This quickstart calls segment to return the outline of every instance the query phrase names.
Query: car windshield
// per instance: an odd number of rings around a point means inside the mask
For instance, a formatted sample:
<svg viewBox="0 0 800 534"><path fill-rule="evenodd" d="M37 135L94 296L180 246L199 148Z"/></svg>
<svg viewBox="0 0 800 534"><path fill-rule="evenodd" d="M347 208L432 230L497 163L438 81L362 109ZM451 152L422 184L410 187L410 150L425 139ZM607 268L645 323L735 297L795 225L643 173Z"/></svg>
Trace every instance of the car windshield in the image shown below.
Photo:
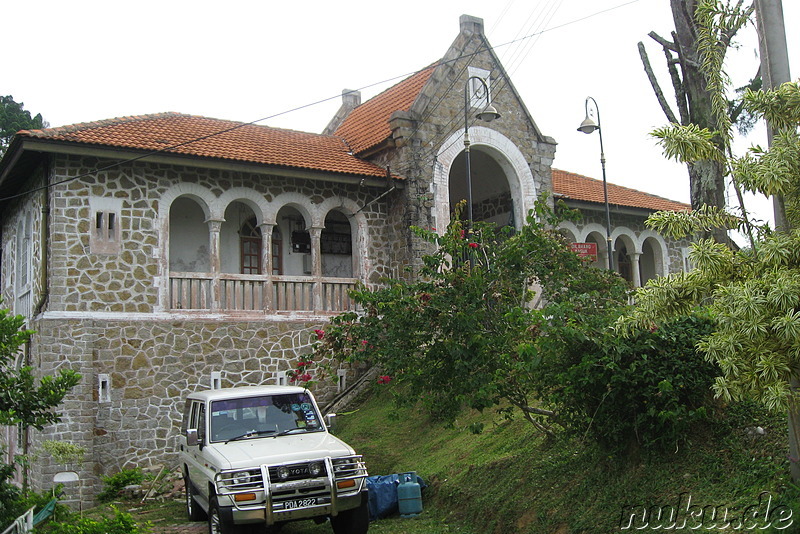
<svg viewBox="0 0 800 534"><path fill-rule="evenodd" d="M319 416L308 394L304 393L291 394L270 395L211 401L210 441L215 442L321 431L322 427Z"/></svg>

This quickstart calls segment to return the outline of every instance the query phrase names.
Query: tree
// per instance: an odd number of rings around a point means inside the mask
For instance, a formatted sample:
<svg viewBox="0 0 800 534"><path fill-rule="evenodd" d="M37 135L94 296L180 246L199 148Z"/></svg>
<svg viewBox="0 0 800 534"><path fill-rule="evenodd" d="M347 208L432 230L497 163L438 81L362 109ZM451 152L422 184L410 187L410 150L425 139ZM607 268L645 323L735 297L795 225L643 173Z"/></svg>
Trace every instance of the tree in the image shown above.
<svg viewBox="0 0 800 534"><path fill-rule="evenodd" d="M544 418L557 416L557 406L541 406L538 391L546 390L543 361L555 358L568 331L581 330L577 335L588 336L609 326L609 313L616 317L626 301L627 285L616 273L591 267L575 255L556 229L557 217L543 202L537 204L537 217L531 216L519 232L497 231L491 224L478 223L471 233L457 215L442 237L432 230L413 228L414 233L436 245L436 252L424 258L420 281L391 281L385 288L372 291L361 289L352 296L364 313L346 313L335 318L324 332L318 330L315 357L321 361L329 358L377 365L384 373L382 381L393 379L408 385L404 390L412 402L420 402L431 413L445 421L452 421L463 407L483 409L503 403L516 409L527 421L541 429L549 430ZM311 378L306 372L308 361L302 361L299 368L301 381ZM537 308L530 305L536 297L535 287L544 306Z"/></svg>
<svg viewBox="0 0 800 534"><path fill-rule="evenodd" d="M54 375L46 375L37 380L33 368L23 364L21 349L35 332L23 329L25 319L21 316L13 316L5 309L0 309L0 424L11 426L20 425L24 431L31 427L40 430L46 426L60 421L60 414L54 410L63 400L66 395L80 380L80 375L73 370L63 369ZM8 479L14 472L13 466L0 465L0 486L8 483ZM0 499L6 493L0 492Z"/></svg>
<svg viewBox="0 0 800 534"><path fill-rule="evenodd" d="M722 372L714 384L715 395L727 400L752 397L775 409L787 409L791 423L790 443L800 441L800 398L798 391L800 380L800 227L800 87L797 83L787 83L772 91L746 91L744 107L770 122L775 130L770 148L753 147L742 157L735 157L730 149L731 123L723 109L725 83L709 85L709 93L714 103L715 131L695 125L672 125L655 132L667 155L683 161L717 161L744 189L768 195L781 194L785 198L787 226L774 232L765 227L751 237L751 247L735 252L709 239L699 240L692 246L691 259L695 267L693 271L652 280L637 292L634 312L619 322L618 329L623 332L685 314L699 304L707 305L714 322L713 332L701 339L698 346L707 359L718 364ZM691 213L657 213L647 221L651 227L676 237L715 227L727 229L742 225L747 221L710 207ZM699 38L703 44L700 64L707 78L721 83L721 50L725 43L719 41L719 26L726 19L716 2L706 0L699 5L698 20ZM798 452L790 449L792 477L800 481Z"/></svg>
<svg viewBox="0 0 800 534"><path fill-rule="evenodd" d="M698 20L695 15L697 7L706 0L670 0L675 28L671 41L653 32L648 35L662 46L675 96L678 114L674 112L668 103L652 69L644 44L639 42L638 47L644 67L658 101L669 122L686 126L691 124L712 130L716 129L715 103L711 99L711 94L707 89L709 82L701 66ZM690 180L690 197L692 208L697 209L705 205L723 209L725 205L725 170L721 162L714 160L686 161ZM734 6L732 2L718 2L722 22L716 29L715 41L719 44L720 62L724 60L724 55L738 31L746 23L753 6L742 8L743 0L737 0ZM742 111L739 105L731 103L730 108L732 122L736 122ZM717 231L713 234L719 242L728 242L725 232ZM723 140L715 139L718 148L723 149ZM760 83L756 79L753 84Z"/></svg>
<svg viewBox="0 0 800 534"><path fill-rule="evenodd" d="M32 118L30 112L23 108L24 102L16 103L11 95L0 97L0 158L4 154L10 143L13 136L20 130L33 129L39 129L47 126L40 113Z"/></svg>

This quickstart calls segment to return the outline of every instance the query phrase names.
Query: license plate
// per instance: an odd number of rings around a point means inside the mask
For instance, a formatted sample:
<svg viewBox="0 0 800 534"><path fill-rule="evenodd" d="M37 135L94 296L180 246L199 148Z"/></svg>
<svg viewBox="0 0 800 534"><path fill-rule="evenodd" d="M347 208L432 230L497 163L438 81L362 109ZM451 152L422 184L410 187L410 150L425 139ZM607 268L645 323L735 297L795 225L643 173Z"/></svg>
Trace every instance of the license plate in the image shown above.
<svg viewBox="0 0 800 534"><path fill-rule="evenodd" d="M288 510L304 508L316 505L318 502L318 497L307 498L294 500L285 501L283 504L283 509Z"/></svg>

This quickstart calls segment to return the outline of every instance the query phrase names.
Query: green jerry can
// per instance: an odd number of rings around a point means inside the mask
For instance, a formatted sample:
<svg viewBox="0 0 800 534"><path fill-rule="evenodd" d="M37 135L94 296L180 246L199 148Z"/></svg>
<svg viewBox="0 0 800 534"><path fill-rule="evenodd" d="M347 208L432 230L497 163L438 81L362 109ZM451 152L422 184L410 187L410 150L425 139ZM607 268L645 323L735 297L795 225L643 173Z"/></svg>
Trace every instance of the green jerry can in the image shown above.
<svg viewBox="0 0 800 534"><path fill-rule="evenodd" d="M422 507L421 488L417 480L416 472L408 472L400 475L400 483L397 489L399 511L402 518L414 517L422 512Z"/></svg>

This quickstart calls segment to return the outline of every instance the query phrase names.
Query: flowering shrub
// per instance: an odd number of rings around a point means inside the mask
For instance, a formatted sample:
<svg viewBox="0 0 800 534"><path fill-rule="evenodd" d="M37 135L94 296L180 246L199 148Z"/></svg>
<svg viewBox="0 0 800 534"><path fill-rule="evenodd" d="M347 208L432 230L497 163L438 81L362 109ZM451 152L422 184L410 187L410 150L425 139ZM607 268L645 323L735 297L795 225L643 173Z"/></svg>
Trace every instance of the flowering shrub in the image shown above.
<svg viewBox="0 0 800 534"><path fill-rule="evenodd" d="M335 317L323 332L316 330L315 359L371 364L383 370L378 383L408 384L408 388L397 388L397 393L446 421L452 421L464 406L482 409L502 403L516 407L527 420L544 429L540 415L557 415L558 405L539 407L536 397L545 375L541 371L542 360L554 357L552 339L558 337L558 328L583 328L586 336L609 325L608 314L615 318L626 300L626 283L615 274L590 267L573 253L555 228L559 219L546 204L540 201L536 218L531 214L522 230L498 229L491 224L477 223L469 230L456 214L444 235L418 227L411 230L435 246L436 252L423 258L423 265L415 282L390 280L384 288L374 291L359 289L351 294L364 312L348 312ZM549 304L542 309L532 309L534 280L538 282L542 298Z"/></svg>

